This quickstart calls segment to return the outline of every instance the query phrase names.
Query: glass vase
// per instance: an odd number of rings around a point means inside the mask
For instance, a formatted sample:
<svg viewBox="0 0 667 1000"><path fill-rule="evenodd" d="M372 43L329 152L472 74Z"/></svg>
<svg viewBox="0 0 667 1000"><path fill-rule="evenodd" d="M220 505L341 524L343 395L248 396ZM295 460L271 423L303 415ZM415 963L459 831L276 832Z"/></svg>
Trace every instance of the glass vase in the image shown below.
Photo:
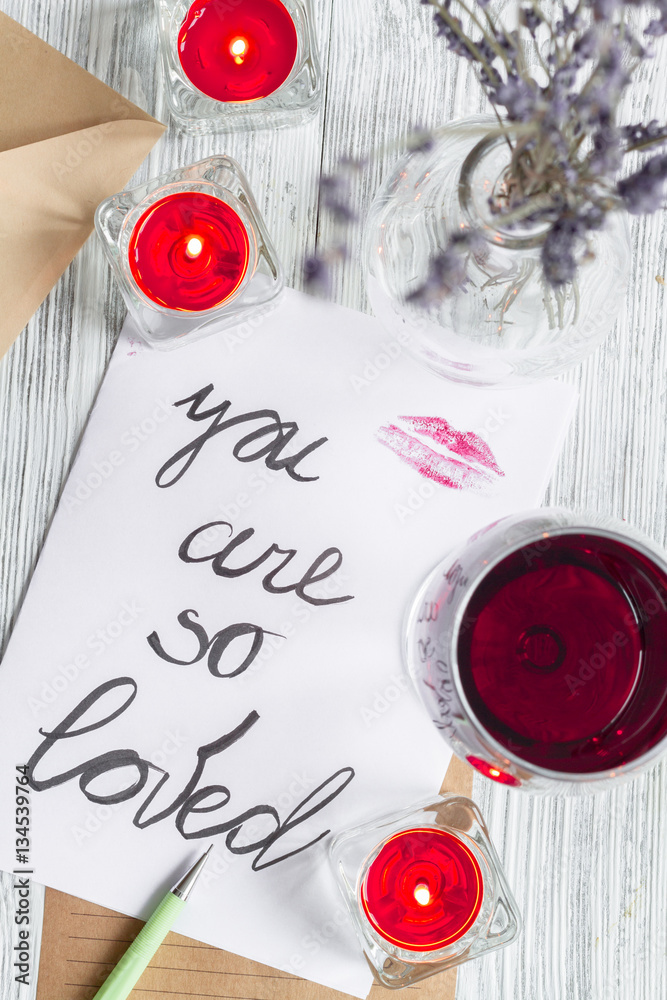
<svg viewBox="0 0 667 1000"><path fill-rule="evenodd" d="M442 129L428 150L412 152L402 159L378 193L369 214L365 252L368 296L376 316L416 359L440 376L479 386L511 386L556 375L588 356L612 330L623 304L630 267L629 229L625 212L610 213L603 229L590 234L588 248L582 240L577 252L579 265L575 280L555 290L546 282L541 265L541 252L547 229L544 223L503 229L488 202L503 182L509 161L509 149L493 118L481 116L451 123ZM464 257L464 286L428 307L409 298L427 284L433 258L446 247L451 235L475 228L481 236L479 244Z"/></svg>

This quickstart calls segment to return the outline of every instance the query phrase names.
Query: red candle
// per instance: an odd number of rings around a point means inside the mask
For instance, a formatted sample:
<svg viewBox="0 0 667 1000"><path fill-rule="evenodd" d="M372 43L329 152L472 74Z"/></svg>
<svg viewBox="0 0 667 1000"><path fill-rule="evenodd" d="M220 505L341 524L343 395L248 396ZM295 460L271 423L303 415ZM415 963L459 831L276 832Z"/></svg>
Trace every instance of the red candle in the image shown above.
<svg viewBox="0 0 667 1000"><path fill-rule="evenodd" d="M174 310L197 312L211 309L222 304L236 292L248 270L250 245L246 228L238 214L225 202L211 195L186 191L168 195L152 204L140 217L131 234L129 245L129 263L132 275L142 292L156 304Z"/></svg>
<svg viewBox="0 0 667 1000"><path fill-rule="evenodd" d="M281 0L237 0L231 5L228 0L194 0L180 29L178 37L178 54L185 74L197 89L217 101L226 102L252 101L268 96L280 87L288 77L296 61L298 42L295 24Z"/></svg>
<svg viewBox="0 0 667 1000"><path fill-rule="evenodd" d="M414 952L437 951L460 939L473 925L481 908L483 896L483 879L479 864L469 848L459 838L446 831L428 827L401 831L386 841L369 867L361 887L361 899L363 910L371 924L381 936L399 948Z"/></svg>

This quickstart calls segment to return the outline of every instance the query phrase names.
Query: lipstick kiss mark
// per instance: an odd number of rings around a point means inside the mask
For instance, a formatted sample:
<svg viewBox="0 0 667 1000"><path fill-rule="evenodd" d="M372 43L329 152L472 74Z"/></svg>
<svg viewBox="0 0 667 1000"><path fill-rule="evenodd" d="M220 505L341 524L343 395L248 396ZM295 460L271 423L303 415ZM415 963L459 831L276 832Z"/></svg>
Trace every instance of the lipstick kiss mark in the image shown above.
<svg viewBox="0 0 667 1000"><path fill-rule="evenodd" d="M407 429L391 424L381 427L376 434L379 441L423 476L452 489L469 490L480 493L488 493L504 474L487 443L473 431L463 432L457 430L443 418L402 416L397 418ZM428 438L447 452L439 451L424 442L423 438Z"/></svg>

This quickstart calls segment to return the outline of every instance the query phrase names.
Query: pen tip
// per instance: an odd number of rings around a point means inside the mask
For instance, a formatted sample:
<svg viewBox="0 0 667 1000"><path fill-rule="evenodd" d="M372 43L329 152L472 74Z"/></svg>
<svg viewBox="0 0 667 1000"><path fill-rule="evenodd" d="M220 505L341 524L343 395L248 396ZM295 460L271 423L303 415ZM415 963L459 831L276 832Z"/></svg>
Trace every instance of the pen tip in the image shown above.
<svg viewBox="0 0 667 1000"><path fill-rule="evenodd" d="M171 892L183 900L187 899L194 885L206 864L209 855L214 845L212 843L208 848L172 889Z"/></svg>

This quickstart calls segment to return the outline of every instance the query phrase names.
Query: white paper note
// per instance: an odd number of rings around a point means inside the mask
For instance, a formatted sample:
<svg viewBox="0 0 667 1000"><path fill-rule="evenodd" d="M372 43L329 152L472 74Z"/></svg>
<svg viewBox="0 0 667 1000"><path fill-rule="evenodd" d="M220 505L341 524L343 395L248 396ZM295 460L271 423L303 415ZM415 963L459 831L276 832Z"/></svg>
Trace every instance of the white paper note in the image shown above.
<svg viewBox="0 0 667 1000"><path fill-rule="evenodd" d="M166 888L211 841L215 846L212 860L177 928L180 932L362 998L370 989L370 975L326 863L327 831L339 831L437 792L451 755L402 673L402 625L405 611L424 577L449 548L489 521L539 504L574 406L574 391L555 381L513 391L481 391L444 382L418 367L367 317L289 291L269 317L166 354L145 349L128 322L116 348L0 671L0 866L9 871L30 867L36 881L143 918ZM18 863L13 804L16 767L33 759L28 863Z"/></svg>

